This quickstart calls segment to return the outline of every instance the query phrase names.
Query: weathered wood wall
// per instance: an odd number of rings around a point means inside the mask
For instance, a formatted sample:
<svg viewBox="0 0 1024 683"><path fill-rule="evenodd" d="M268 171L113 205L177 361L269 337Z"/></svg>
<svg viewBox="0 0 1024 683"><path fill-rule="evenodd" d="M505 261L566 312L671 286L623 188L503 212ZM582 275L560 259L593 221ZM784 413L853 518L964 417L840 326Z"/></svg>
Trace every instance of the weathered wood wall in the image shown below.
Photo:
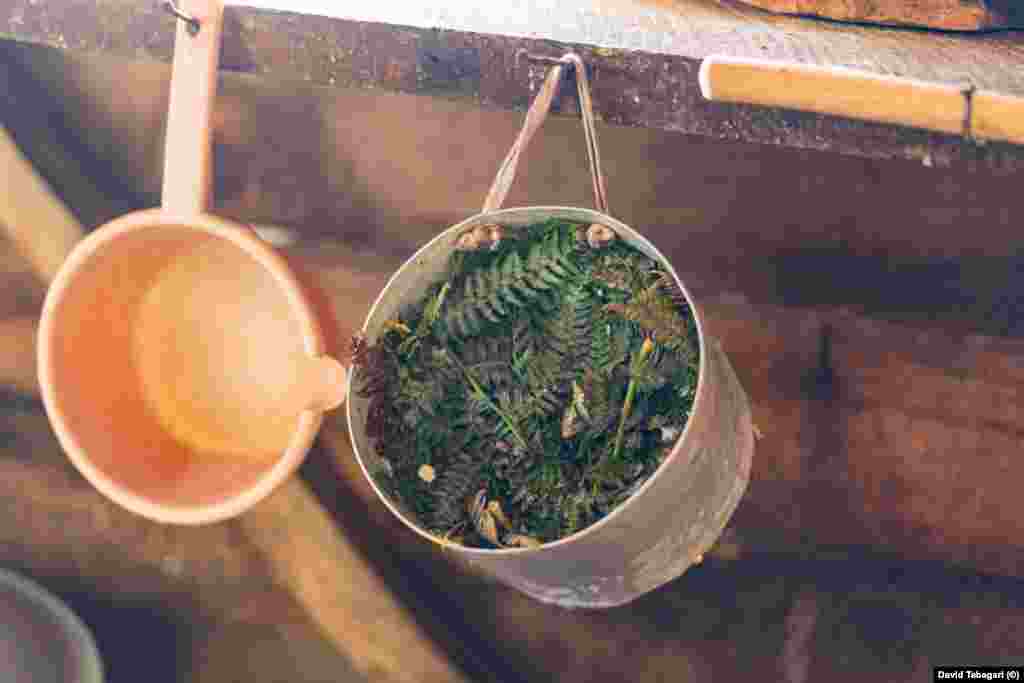
<svg viewBox="0 0 1024 683"><path fill-rule="evenodd" d="M756 527L780 527L791 540L809 534L815 541L902 547L912 554L964 562L993 571L1024 575L1015 501L1004 489L1017 464L1010 454L1021 439L1019 376L1024 299L1020 286L1024 255L1009 248L1024 210L1024 201L1011 179L928 168L907 162L875 163L819 153L722 143L645 130L600 128L613 213L648 234L671 258L710 316L755 402L755 415L763 431L749 503L740 512ZM414 248L451 223L476 211L521 117L426 97L341 91L225 74L217 108L217 210L243 220L287 226L295 231L322 268L337 273L342 323L353 330L384 280ZM20 46L7 46L20 65L53 92L99 165L99 187L125 185L136 203L157 202L167 70L163 65L120 62ZM573 119L552 119L530 149L509 203L590 203L582 130ZM825 387L813 383L826 330L831 329L833 375ZM969 501L975 514L963 515L952 500ZM848 496L843 509L834 508L836 487ZM116 174L116 183L102 180L103 172ZM991 502L988 491L1004 491Z"/></svg>
<svg viewBox="0 0 1024 683"><path fill-rule="evenodd" d="M926 680L929 665L947 661L1013 661L1024 643L1024 600L1015 582L952 571L944 564L1024 576L1022 513L1012 489L1020 477L1021 259L1011 248L1024 201L1011 179L938 170L900 161L882 165L828 155L708 141L657 132L601 127L613 211L664 247L695 292L753 398L761 432L752 486L735 522L752 554L731 566L712 561L628 609L583 615L549 608L460 572L373 503L335 424L303 473L430 633L455 652L467 650L506 679L617 680L691 673L695 680L727 681L771 670L792 680ZM519 124L519 116L420 97L330 90L229 75L222 82L218 120L218 210L245 220L289 226L300 236L299 252L322 274L345 329L353 329L392 269L436 231L475 210ZM331 670L345 676L345 660L317 647L307 619L233 523L209 529L156 529L105 502L70 470L35 406L19 411L5 396L3 501L18 519L0 540L0 558L53 582L95 615L154 613L149 632L188 652L158 661L179 662L167 682L201 670L213 681L238 674L238 662L216 658L218 647L240 653L253 644L311 663L295 677ZM98 193L122 197L128 206L157 203L166 67L70 56L54 51L4 46L12 60L51 90L53 111L79 140ZM538 136L510 203L590 203L581 131L572 120L556 119ZM122 659L122 681L145 667L145 649L107 641ZM1 304L20 314L34 309L39 296L26 291ZM274 680L269 655L246 669L252 680ZM28 278L12 259L6 260L13 293ZM799 622L810 619L813 638L801 642Z"/></svg>

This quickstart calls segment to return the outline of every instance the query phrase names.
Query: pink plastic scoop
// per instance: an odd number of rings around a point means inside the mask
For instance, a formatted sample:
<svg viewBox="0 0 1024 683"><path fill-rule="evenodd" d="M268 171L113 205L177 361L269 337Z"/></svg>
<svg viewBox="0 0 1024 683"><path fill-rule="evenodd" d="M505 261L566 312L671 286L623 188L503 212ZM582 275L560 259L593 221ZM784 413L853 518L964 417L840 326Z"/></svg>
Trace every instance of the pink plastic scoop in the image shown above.
<svg viewBox="0 0 1024 683"><path fill-rule="evenodd" d="M128 214L101 227L77 245L58 273L47 294L39 329L39 378L45 407L57 436L73 463L93 485L118 504L157 521L185 524L213 522L239 514L264 497L295 470L314 440L324 413L345 401L347 370L326 354L324 326L313 304L313 295L281 256L249 228L207 213L211 182L211 122L223 9L216 0L191 0L177 5L200 23L194 35L182 21L177 29L167 128L162 207Z"/></svg>

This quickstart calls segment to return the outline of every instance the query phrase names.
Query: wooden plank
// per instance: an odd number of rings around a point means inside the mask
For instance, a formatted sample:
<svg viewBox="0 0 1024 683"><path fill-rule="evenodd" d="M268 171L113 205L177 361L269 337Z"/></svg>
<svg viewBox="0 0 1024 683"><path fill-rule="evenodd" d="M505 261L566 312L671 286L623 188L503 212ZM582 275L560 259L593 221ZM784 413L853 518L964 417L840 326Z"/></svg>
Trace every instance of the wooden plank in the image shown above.
<svg viewBox="0 0 1024 683"><path fill-rule="evenodd" d="M35 342L38 319L34 316L0 319L0 386L6 387L24 395L38 396L39 392L38 377L36 371Z"/></svg>
<svg viewBox="0 0 1024 683"><path fill-rule="evenodd" d="M870 397L896 396L917 384L904 384L900 359L910 353L917 369L931 369L932 383L912 392L907 407L927 413L950 400L942 396L947 366L983 382L965 398L980 405L963 413L968 420L990 412L1003 423L1012 416L993 388L1019 382L1021 370L1015 342L960 336L945 344L945 331L922 337L919 330L836 313L779 311L726 296L707 301L708 323L716 325L752 393L765 439L758 444L757 478L739 514L747 538L764 539L733 568L712 562L626 609L595 613L558 610L480 580L405 529L374 499L332 419L324 436L344 477L333 481L312 470L327 501L341 498L352 507L345 533L359 529L365 549L388 580L417 591L419 619L440 620L463 635L463 647L480 655L482 637L509 680L548 679L579 681L646 680L686 671L702 680L734 680L773 670L781 677L804 662L809 680L853 681L851 670L876 680L905 681L951 654L974 661L1004 661L1019 651L1024 611L1010 589L946 576L905 563L907 557L950 558L949 543L919 549L897 536L866 539L904 559L901 565L862 564L867 551L844 552L839 563L820 555L804 567L757 558L774 540L776 553L814 552L801 535L808 532L814 543L865 540L846 519L835 519L837 500L857 502L839 476L829 488L835 468L815 464L832 451L827 438L831 403L806 388L804 376L818 377L823 323L834 322L832 366L842 379L851 368L878 366L880 340L896 355L885 368L849 379L865 403ZM38 409L4 421L7 444L0 502L19 513L0 545L5 561L67 585L73 575L93 593L116 595L124 606L156 595L183 620L194 623L196 613L249 623L234 638L257 637L259 625L300 618L292 599L278 587L263 556L234 523L196 529L164 527L133 517L102 498L68 467ZM323 249L317 267L348 332L389 274L393 257L351 253ZM807 600L800 586L815 586L817 636L781 648L789 612L797 621ZM196 676L245 670L210 661L209 649L200 652ZM854 510L869 526L903 503L879 500L879 510ZM982 542L979 553L1004 558L1010 537ZM910 464L897 463L896 479L924 463L909 450ZM807 497L802 481L820 486L817 499ZM788 533L772 538L767 527L780 525ZM827 405L815 414L808 393ZM910 507L914 515L930 509L919 500ZM948 502L940 489L920 494ZM965 451L958 456L977 460L977 454ZM899 519L894 529L914 527Z"/></svg>
<svg viewBox="0 0 1024 683"><path fill-rule="evenodd" d="M0 224L7 236L32 265L44 282L49 282L56 274L70 250L85 235L82 227L22 154L4 128L0 124L0 165L4 170L7 183L7 191L0 205Z"/></svg>
<svg viewBox="0 0 1024 683"><path fill-rule="evenodd" d="M747 4L774 12L819 17L841 21L860 22L888 25L914 26L953 31L979 31L1020 26L1021 18L1018 8L1009 0L873 0L740 0Z"/></svg>
<svg viewBox="0 0 1024 683"><path fill-rule="evenodd" d="M404 681L460 681L462 676L435 645L428 642L367 561L343 537L300 479L289 480L279 492L238 520L199 527L160 526L123 510L103 497L73 470L54 438L38 405L19 408L8 396L0 396L0 505L10 512L10 521L0 532L0 561L66 585L73 575L79 587L95 593L116 595L121 605L160 597L174 615L204 624L244 623L253 626L315 625L353 671L381 683Z"/></svg>
<svg viewBox="0 0 1024 683"><path fill-rule="evenodd" d="M338 87L373 88L459 99L490 107L523 109L544 70L521 56L523 51L553 55L575 48L591 66L595 108L606 122L748 141L830 151L882 159L912 159L940 166L963 165L1001 172L1014 171L1024 158L1016 146L964 144L958 136L914 131L892 125L857 123L835 117L705 102L698 92L697 72L700 61L710 54L785 60L807 65L852 67L872 73L958 86L969 84L1002 95L1024 95L1024 50L1016 33L976 35L927 34L831 24L766 14L755 9L703 0L676 0L642 4L637 0L572 0L562 3L526 2L479 11L467 0L445 4L443 9L391 0L344 8L311 0L286 7L228 7L222 69ZM87 52L169 61L171 46L171 20L155 4L130 1L62 0L50 3L7 0L0 16L0 29L13 38Z"/></svg>
<svg viewBox="0 0 1024 683"><path fill-rule="evenodd" d="M906 559L930 559L958 563L984 571L1019 576L1024 572L1024 540L1017 521L1024 512L1011 484L1022 437L1020 384L1024 362L1024 342L903 326L834 310L806 311L751 305L735 297L706 302L709 328L720 337L754 403L754 418L765 437L758 443L750 489L737 512L735 526L740 535L773 545L803 546L854 545L889 550Z"/></svg>
<svg viewBox="0 0 1024 683"><path fill-rule="evenodd" d="M278 588L259 552L233 524L198 527L172 527L157 525L122 510L95 491L71 466L51 432L39 405L20 405L7 392L0 397L0 503L9 521L0 527L0 562L67 585L71 577L81 589L108 596L119 605L145 602L158 596L170 612L198 620L235 621L265 624L302 615L289 595Z"/></svg>
<svg viewBox="0 0 1024 683"><path fill-rule="evenodd" d="M189 662L189 667L170 681L185 683L223 683L241 681L248 683L279 683L286 681L301 683L378 683L378 678L361 674L324 639L319 638L304 625L284 624L273 626L233 625L220 625L195 635L192 648L182 657ZM145 671L136 680L146 679L147 683L158 683Z"/></svg>
<svg viewBox="0 0 1024 683"><path fill-rule="evenodd" d="M776 556L752 555L733 565L709 562L626 609L594 611L560 610L470 576L431 546L421 551L413 534L384 515L383 506L358 503L350 522L361 527L374 561L391 579L415 586L424 605L418 615L427 622L447 620L454 611L465 622L463 648L477 648L476 638L494 650L507 680L560 680L572 683L670 679L685 671L697 680L731 681L771 671L783 682L789 653L802 651L785 630L813 607L815 619L802 644L809 680L916 680L916 672L949 659L1010 663L1019 655L1024 625L1024 598L1014 582L947 572L941 568L849 555L838 561L822 557L796 562ZM160 664L150 677L159 683L235 679L270 682L289 670L305 681L363 680L348 661L335 657L304 624L302 614L234 523L194 528L155 526L108 503L66 465L37 407L12 418L12 404L6 401L0 423L9 439L3 448L0 505L16 514L0 533L0 561L32 574L61 592L95 629L118 680ZM319 487L347 497L348 481L319 476ZM368 680L389 680L378 672Z"/></svg>
<svg viewBox="0 0 1024 683"><path fill-rule="evenodd" d="M322 434L338 478L331 482L329 472L316 470L323 489L334 487L347 503L358 497L358 522L369 540L365 549L380 565L392 568L397 582L414 575L422 598L442 620L454 611L467 621L469 630L488 634L491 647L522 680L602 681L679 679L730 681L759 676L789 682L823 680L856 681L868 676L883 681L923 680L930 668L954 655L961 660L1011 662L1021 648L1024 604L1015 581L953 572L941 564L915 563L858 549L792 558L797 546L754 549L739 562L708 560L672 583L622 609L598 611L563 610L535 602L514 591L481 583L444 553L413 534L380 505L356 465L341 424L331 422Z"/></svg>

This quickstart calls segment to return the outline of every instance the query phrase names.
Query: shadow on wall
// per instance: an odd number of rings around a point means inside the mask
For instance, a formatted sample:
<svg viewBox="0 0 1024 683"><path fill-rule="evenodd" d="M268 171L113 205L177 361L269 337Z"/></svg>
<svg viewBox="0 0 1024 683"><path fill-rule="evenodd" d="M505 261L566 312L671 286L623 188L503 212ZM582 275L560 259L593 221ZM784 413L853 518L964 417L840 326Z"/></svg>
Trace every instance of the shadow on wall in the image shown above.
<svg viewBox="0 0 1024 683"><path fill-rule="evenodd" d="M777 294L788 303L800 306L842 306L869 311L876 316L896 319L937 320L952 317L973 321L975 331L986 335L1018 337L1024 336L1024 249L1004 256L933 259L916 259L878 256L857 256L838 248L782 251L770 266L775 272Z"/></svg>

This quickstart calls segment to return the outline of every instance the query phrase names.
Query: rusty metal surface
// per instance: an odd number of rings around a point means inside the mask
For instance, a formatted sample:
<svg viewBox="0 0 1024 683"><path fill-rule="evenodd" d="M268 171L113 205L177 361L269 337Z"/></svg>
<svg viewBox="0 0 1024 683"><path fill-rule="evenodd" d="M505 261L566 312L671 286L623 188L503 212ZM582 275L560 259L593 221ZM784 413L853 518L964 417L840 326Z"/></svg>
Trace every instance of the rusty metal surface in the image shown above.
<svg viewBox="0 0 1024 683"><path fill-rule="evenodd" d="M749 400L718 342L704 333L700 308L694 306L702 351L697 396L688 426L658 470L631 498L594 525L570 537L545 545L536 551L474 549L455 544L448 550L476 567L540 601L567 607L608 607L626 604L680 576L713 546L742 497L749 480L754 448ZM480 224L523 225L550 218L605 224L645 254L667 264L673 277L679 278L661 253L634 230L607 215L587 209L559 207L525 207L482 213L450 228L422 248L399 269L370 310L362 330L371 342L376 341L385 321L394 317L398 309L414 301L441 273L459 235ZM347 414L354 451L369 478L383 466L366 433L367 400L350 392ZM380 499L413 530L437 542L414 523L400 504L377 489ZM685 283L679 283L691 302Z"/></svg>
<svg viewBox="0 0 1024 683"><path fill-rule="evenodd" d="M335 87L372 88L470 101L485 107L523 109L543 77L543 65L531 64L522 52L556 55L573 48L590 64L596 111L605 122L744 141L830 151L879 159L912 159L929 166L958 166L1010 174L1024 164L1020 147L1002 144L981 145L948 136L904 128L780 110L707 102L700 96L696 73L701 59L711 53L767 56L807 63L853 66L871 71L945 82L967 82L1008 94L1024 93L1024 55L1016 33L991 36L951 36L824 25L701 0L609 0L544 4L540 0L479 10L464 2L446 3L442 9L388 0L355 7L319 5L307 0L292 7L335 14L336 18L239 5L226 8L222 69ZM169 62L175 21L154 3L130 0L3 0L0 4L0 36L59 48Z"/></svg>

